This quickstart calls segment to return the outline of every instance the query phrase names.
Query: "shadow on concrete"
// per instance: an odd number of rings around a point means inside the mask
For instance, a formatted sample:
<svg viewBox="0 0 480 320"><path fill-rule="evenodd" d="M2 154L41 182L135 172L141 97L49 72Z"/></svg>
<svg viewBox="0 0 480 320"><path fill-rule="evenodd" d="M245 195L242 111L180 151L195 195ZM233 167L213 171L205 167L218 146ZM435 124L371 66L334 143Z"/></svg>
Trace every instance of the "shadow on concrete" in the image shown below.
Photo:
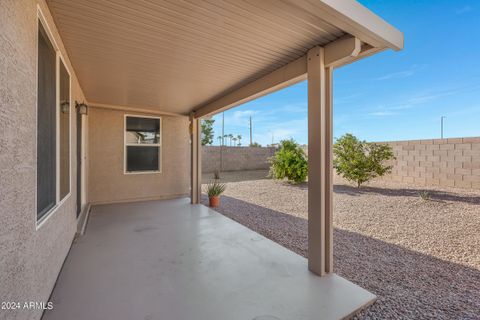
<svg viewBox="0 0 480 320"><path fill-rule="evenodd" d="M336 273L377 295L378 301L357 317L373 319L480 319L480 270L446 261L357 233L334 228L334 268ZM217 211L297 253L307 257L307 220L223 195L221 204ZM345 188L340 191L356 192L356 189ZM208 199L204 196L201 201L206 205ZM373 188L369 188L366 192L378 192Z"/></svg>

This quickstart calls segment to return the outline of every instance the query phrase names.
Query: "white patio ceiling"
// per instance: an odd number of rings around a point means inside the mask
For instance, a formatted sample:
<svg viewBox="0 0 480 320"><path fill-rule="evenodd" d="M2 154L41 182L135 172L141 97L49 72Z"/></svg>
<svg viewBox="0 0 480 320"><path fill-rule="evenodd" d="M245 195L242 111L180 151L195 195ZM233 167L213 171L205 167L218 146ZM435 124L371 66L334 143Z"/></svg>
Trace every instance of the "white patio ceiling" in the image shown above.
<svg viewBox="0 0 480 320"><path fill-rule="evenodd" d="M352 35L362 41L362 46L369 53L388 48L401 49L403 45L403 35L387 23L353 0L135 0L47 0L83 90L89 103L149 109L182 114L186 114L304 56L309 49L317 45L323 46L347 35Z"/></svg>

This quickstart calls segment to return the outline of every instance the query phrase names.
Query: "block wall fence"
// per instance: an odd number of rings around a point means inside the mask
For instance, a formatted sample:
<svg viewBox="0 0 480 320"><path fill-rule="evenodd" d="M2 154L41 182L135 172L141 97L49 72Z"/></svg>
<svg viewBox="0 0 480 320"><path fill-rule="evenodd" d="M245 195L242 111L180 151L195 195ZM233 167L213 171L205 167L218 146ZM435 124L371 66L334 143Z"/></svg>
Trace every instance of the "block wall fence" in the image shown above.
<svg viewBox="0 0 480 320"><path fill-rule="evenodd" d="M213 172L216 170L229 171L260 170L269 169L269 164L268 159L274 155L275 151L275 147L229 147L225 146L221 152L221 146L204 146L202 149L202 172L207 173ZM224 161L220 161L222 157Z"/></svg>
<svg viewBox="0 0 480 320"><path fill-rule="evenodd" d="M390 145L393 149L396 160L390 161L393 166L392 173L381 179L424 186L438 186L464 188L470 188L480 190L480 137L469 137L467 138L430 139L423 140L393 141L378 142ZM274 155L275 147L224 147L223 154L223 171L255 170L269 169L268 158ZM202 148L202 171L208 173L220 168L220 146L207 146Z"/></svg>
<svg viewBox="0 0 480 320"><path fill-rule="evenodd" d="M439 186L480 189L480 137L470 137L468 138L457 138L403 141L387 142L381 142L392 146L396 159L391 162L393 166L392 173L382 179L406 183L412 183L425 186Z"/></svg>

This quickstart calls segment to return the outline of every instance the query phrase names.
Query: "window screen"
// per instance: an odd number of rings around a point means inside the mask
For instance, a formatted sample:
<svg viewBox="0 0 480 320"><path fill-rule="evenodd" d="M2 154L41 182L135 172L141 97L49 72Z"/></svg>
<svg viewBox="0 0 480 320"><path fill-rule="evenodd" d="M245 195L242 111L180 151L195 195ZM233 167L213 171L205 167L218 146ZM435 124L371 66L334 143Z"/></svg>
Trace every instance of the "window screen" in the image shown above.
<svg viewBox="0 0 480 320"><path fill-rule="evenodd" d="M160 118L149 118L143 117L127 116L125 122L126 126L125 131L125 140L126 144L125 149L125 154L126 172L139 172L160 171L160 160L161 144L160 127L161 123Z"/></svg>
<svg viewBox="0 0 480 320"><path fill-rule="evenodd" d="M56 201L56 71L56 53L41 23L39 23L38 44L38 77L37 110L37 218L41 218L46 213L55 205Z"/></svg>

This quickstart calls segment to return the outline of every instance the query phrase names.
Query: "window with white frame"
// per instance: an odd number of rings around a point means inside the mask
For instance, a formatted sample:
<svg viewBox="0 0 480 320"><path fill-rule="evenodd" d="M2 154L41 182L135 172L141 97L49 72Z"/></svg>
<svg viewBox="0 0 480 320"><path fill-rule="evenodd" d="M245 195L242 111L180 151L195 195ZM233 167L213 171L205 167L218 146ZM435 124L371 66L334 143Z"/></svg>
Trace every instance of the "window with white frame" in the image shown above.
<svg viewBox="0 0 480 320"><path fill-rule="evenodd" d="M70 113L70 76L64 64L52 42L41 20L38 20L38 43L37 96L37 202L37 221L46 216L56 205L70 194Z"/></svg>
<svg viewBox="0 0 480 320"><path fill-rule="evenodd" d="M161 172L161 117L153 117L126 115L125 120L125 173L136 173Z"/></svg>

